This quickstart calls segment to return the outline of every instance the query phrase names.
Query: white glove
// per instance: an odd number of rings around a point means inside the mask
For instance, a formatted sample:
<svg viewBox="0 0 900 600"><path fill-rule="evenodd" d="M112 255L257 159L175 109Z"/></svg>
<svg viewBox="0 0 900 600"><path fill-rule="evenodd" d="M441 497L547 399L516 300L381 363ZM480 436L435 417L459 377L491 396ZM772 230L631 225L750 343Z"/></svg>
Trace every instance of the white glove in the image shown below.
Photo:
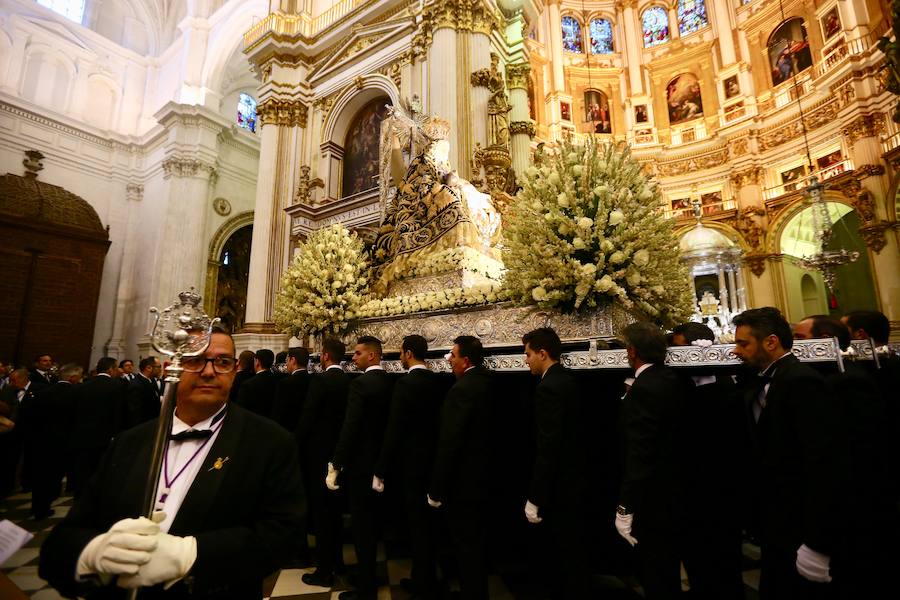
<svg viewBox="0 0 900 600"><path fill-rule="evenodd" d="M541 522L542 518L538 516L538 512L539 508L535 505L530 502L531 501L527 501L524 509L525 515L529 523L536 524Z"/></svg>
<svg viewBox="0 0 900 600"><path fill-rule="evenodd" d="M797 552L796 569L801 576L810 581L818 583L827 583L833 581L829 573L830 567L830 557L814 550L803 544L798 548Z"/></svg>
<svg viewBox="0 0 900 600"><path fill-rule="evenodd" d="M440 501L436 501L431 498L430 495L427 495L427 501L430 506L434 508L440 508L442 504L442 502Z"/></svg>
<svg viewBox="0 0 900 600"><path fill-rule="evenodd" d="M325 481L327 489L334 491L339 489L340 487L337 483L337 478L340 471L336 470L335 469L332 463L329 462L327 475Z"/></svg>
<svg viewBox="0 0 900 600"><path fill-rule="evenodd" d="M83 548L77 563L76 574L79 578L90 574L111 575L132 575L138 572L140 566L148 563L151 559L151 554L157 547L156 534L160 533L158 524L144 517L136 519L124 519L117 522L105 533L95 537Z"/></svg>
<svg viewBox="0 0 900 600"><path fill-rule="evenodd" d="M631 534L632 528L633 514L627 514L623 515L616 512L615 525L618 532L633 548L638 542Z"/></svg>
<svg viewBox="0 0 900 600"><path fill-rule="evenodd" d="M372 485L372 489L381 494L384 490L384 483L383 479L382 479L377 476L373 475Z"/></svg>
<svg viewBox="0 0 900 600"><path fill-rule="evenodd" d="M197 557L197 545L196 538L192 536L181 537L159 532L156 536L157 546L150 556L150 561L139 569L137 573L118 577L117 586L128 589L142 587L150 587L164 582L164 590L169 588L187 575Z"/></svg>

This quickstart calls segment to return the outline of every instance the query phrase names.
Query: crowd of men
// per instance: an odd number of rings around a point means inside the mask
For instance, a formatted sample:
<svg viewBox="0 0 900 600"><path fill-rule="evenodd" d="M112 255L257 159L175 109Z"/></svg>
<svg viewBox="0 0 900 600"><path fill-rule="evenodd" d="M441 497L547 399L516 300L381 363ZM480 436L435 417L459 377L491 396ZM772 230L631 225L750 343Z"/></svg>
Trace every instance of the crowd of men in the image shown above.
<svg viewBox="0 0 900 600"><path fill-rule="evenodd" d="M412 559L411 577L401 583L416 598L440 598L452 572L462 599L488 599L490 509L493 463L496 375L484 367L484 348L475 336L458 336L447 358L454 380L428 370L426 339L414 334L403 339L400 358L406 373L395 379L383 370L381 341L373 337L359 337L351 355L359 375L351 376L342 367L347 348L337 338L322 341L319 373L308 372L309 351L295 347L278 360L270 349L236 355L229 335L216 332L205 355L186 362L158 494L159 513L152 519L138 517L155 417L159 410L158 362L140 362L138 375L124 383L112 358L99 361L98 376L80 386L56 382L16 400L25 439L47 440L51 428L25 410L42 399L71 406L68 441L73 458L68 474L78 496L74 508L41 548L41 574L57 588L71 596L119 588L152 587L151 597L259 598L263 576L308 553L306 532L315 537L314 570L301 576L308 585L330 587L344 570L342 513L347 505L357 562L350 591L340 593L341 600L377 598L376 554L385 490L392 488L407 522ZM524 526L545 530L560 572L554 573L560 598L602 598L592 579L590 513L609 510L601 520L621 535L621 552L633 554L646 599L682 597L681 565L687 574L692 598L723 600L743 598L742 543L748 537L761 547L760 597L765 600L880 597L896 563L900 492L897 387L900 382L900 356L881 354L878 364L847 362L845 370L812 368L790 353L794 339L836 337L845 349L852 338L870 338L879 346L886 345L890 326L884 315L871 311L852 313L841 322L819 314L791 327L775 308L750 309L735 318L735 353L747 366L736 373L666 367L667 345L701 345L715 340L711 329L695 322L676 327L669 335L650 323L632 323L621 333L633 374L625 380L616 429L620 464L616 506L598 503L589 490L591 429L583 414L592 397L560 363L563 346L553 329L539 328L522 337L527 366L539 380L532 393L534 456L519 518ZM32 441L32 476L50 464ZM452 565L438 559L441 533L450 539ZM60 381L78 381L81 371L67 364L58 370ZM51 357L41 357L34 371L46 374ZM22 391L17 370L7 384ZM148 421L119 434L127 424ZM95 416L79 424L80 412Z"/></svg>

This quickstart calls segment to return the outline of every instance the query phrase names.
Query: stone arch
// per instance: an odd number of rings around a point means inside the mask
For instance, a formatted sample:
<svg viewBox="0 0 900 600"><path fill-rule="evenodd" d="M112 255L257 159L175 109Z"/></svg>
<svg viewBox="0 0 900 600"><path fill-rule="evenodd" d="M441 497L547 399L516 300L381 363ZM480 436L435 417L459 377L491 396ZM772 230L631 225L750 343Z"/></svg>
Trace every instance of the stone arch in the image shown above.
<svg viewBox="0 0 900 600"><path fill-rule="evenodd" d="M254 211L250 210L236 214L222 224L213 236L210 242L207 257L207 273L203 296L205 308L208 314L213 314L215 307L216 291L218 282L219 266L219 258L226 243L236 231L253 223Z"/></svg>
<svg viewBox="0 0 900 600"><path fill-rule="evenodd" d="M215 33L211 38L206 54L207 58L203 67L201 78L207 88L218 94L223 93L222 87L224 74L228 63L235 51L243 48L243 37L248 28L248 24L265 18L269 11L269 2L265 0L248 0L243 2L230 3L231 11L217 11L213 18L218 21Z"/></svg>
<svg viewBox="0 0 900 600"><path fill-rule="evenodd" d="M77 75L77 70L74 62L57 49L45 44L30 44L26 50L24 60L26 67L22 72L22 78L18 85L19 95L34 102L48 106L59 112L66 112L70 104L72 87ZM52 97L45 98L46 94L42 89L55 89L56 85L49 86L43 81L44 66L49 64L62 66L66 76L65 89L61 91L62 97L56 97L56 91L51 91ZM37 55L41 55L38 64L40 68L35 69L32 60ZM34 97L29 91L32 81L34 85ZM46 102L39 102L42 98Z"/></svg>
<svg viewBox="0 0 900 600"><path fill-rule="evenodd" d="M765 245L767 252L780 255L782 238L786 228L793 218L809 206L799 200L786 208L777 215L774 220L770 221L766 238ZM853 204L842 192L831 190L826 190L823 195L824 201L830 203L838 203L846 205L853 209Z"/></svg>
<svg viewBox="0 0 900 600"><path fill-rule="evenodd" d="M84 120L93 125L105 130L115 126L122 94L120 86L108 76L95 72L88 77L87 86L88 93L92 96L85 109ZM110 93L109 99L93 97L93 93L100 90Z"/></svg>

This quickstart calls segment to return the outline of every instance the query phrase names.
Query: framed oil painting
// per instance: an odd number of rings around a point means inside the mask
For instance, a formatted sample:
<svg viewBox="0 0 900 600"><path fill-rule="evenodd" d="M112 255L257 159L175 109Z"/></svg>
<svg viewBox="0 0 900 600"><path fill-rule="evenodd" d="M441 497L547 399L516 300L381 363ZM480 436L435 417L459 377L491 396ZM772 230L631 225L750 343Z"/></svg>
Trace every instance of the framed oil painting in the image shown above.
<svg viewBox="0 0 900 600"><path fill-rule="evenodd" d="M584 93L584 106L585 110L584 121L587 125L587 131L592 133L611 134L611 120L608 100L605 94L599 91L593 90L589 90Z"/></svg>
<svg viewBox="0 0 900 600"><path fill-rule="evenodd" d="M820 20L823 34L823 39L826 41L838 34L841 30L842 26L838 9L835 4Z"/></svg>
<svg viewBox="0 0 900 600"><path fill-rule="evenodd" d="M342 187L342 197L351 196L378 186L378 172L381 123L387 114L387 105L390 101L386 96L372 101L361 109L357 114L347 133L344 149Z"/></svg>
<svg viewBox="0 0 900 600"><path fill-rule="evenodd" d="M724 80L723 84L724 96L726 100L736 97L740 94L740 88L737 75L734 75Z"/></svg>
<svg viewBox="0 0 900 600"><path fill-rule="evenodd" d="M779 26L770 36L767 47L771 70L773 85L778 85L790 79L794 74L798 74L812 66L812 57L806 31L801 18L793 18Z"/></svg>
<svg viewBox="0 0 900 600"><path fill-rule="evenodd" d="M671 125L682 123L703 116L703 110L699 79L691 73L687 73L674 78L667 86L666 95L669 119Z"/></svg>
<svg viewBox="0 0 900 600"><path fill-rule="evenodd" d="M648 110L646 105L637 105L634 107L635 113L635 119L636 123L646 123L649 119L648 114Z"/></svg>
<svg viewBox="0 0 900 600"><path fill-rule="evenodd" d="M571 121L571 107L570 103L566 102L560 102L560 106L561 116L562 120Z"/></svg>
<svg viewBox="0 0 900 600"><path fill-rule="evenodd" d="M781 173L782 184L785 192L797 191L803 184L803 180L806 174L806 168L802 165Z"/></svg>

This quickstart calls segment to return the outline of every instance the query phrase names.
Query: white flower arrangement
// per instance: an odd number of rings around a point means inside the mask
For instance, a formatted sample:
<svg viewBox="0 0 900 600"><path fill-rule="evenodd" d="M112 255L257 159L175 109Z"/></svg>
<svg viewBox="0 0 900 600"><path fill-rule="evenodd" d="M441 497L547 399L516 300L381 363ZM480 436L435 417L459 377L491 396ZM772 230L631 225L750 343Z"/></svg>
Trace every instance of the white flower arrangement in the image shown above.
<svg viewBox="0 0 900 600"><path fill-rule="evenodd" d="M520 180L523 187L510 207L505 236L503 259L506 269L504 283L516 302L569 312L618 302L630 309L637 309L661 324L668 325L686 320L690 314L691 298L686 270L681 262L672 222L664 217L661 197L655 183L649 180L627 148L588 139L583 146L564 141L554 155L544 155L540 163L528 168Z"/></svg>
<svg viewBox="0 0 900 600"><path fill-rule="evenodd" d="M391 297L382 299L371 299L358 309L357 314L358 318L383 317L388 317L455 308L477 306L509 300L508 292L498 283L485 283L466 288L451 288L438 291L417 293L412 295Z"/></svg>
<svg viewBox="0 0 900 600"><path fill-rule="evenodd" d="M715 343L711 340L705 339L698 339L691 342L691 345L696 347L707 348L713 345Z"/></svg>
<svg viewBox="0 0 900 600"><path fill-rule="evenodd" d="M434 254L411 259L404 274L402 279L435 275L461 270L477 273L487 278L498 282L502 279L503 267L501 263L470 247L458 247L447 249Z"/></svg>
<svg viewBox="0 0 900 600"><path fill-rule="evenodd" d="M276 325L285 333L307 335L318 335L324 333L340 333L346 330L364 302L368 287L368 264L364 254L362 241L340 224L335 224L312 233L306 242L300 244L297 255L282 276L279 290L276 296L274 317Z"/></svg>

